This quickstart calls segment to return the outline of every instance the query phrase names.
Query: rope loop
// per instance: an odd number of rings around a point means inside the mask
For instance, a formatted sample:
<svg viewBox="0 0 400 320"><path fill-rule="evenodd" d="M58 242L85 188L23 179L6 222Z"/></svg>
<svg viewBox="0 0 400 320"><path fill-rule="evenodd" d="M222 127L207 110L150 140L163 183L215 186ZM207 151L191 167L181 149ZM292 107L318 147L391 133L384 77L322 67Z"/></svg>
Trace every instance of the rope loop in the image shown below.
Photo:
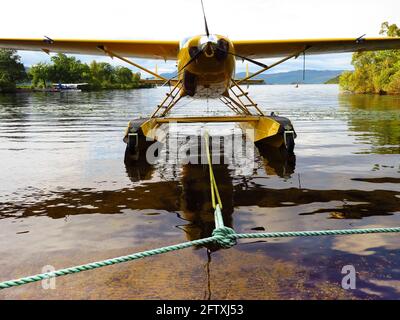
<svg viewBox="0 0 400 320"><path fill-rule="evenodd" d="M231 228L224 226L214 229L212 235L218 245L223 248L226 249L233 247L237 242L236 243L236 238L237 237L231 236L236 234L236 232Z"/></svg>

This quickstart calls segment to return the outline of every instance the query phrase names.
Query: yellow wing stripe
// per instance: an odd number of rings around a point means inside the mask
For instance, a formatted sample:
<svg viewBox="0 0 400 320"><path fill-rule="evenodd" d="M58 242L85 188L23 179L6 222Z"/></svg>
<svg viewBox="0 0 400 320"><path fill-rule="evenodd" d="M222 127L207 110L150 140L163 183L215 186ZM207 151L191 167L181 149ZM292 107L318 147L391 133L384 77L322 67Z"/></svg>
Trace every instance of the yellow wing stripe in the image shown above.
<svg viewBox="0 0 400 320"><path fill-rule="evenodd" d="M56 52L78 54L101 55L106 54L98 47L103 47L122 56L131 57L155 59L176 60L179 49L179 41L164 41L142 40L86 40L64 39L0 39L0 48L20 50L26 50L50 52Z"/></svg>
<svg viewBox="0 0 400 320"><path fill-rule="evenodd" d="M176 60L179 52L179 41L131 40L86 40L64 39L0 39L0 48L6 48L20 50L29 50L49 52L57 52L79 54L104 55L104 51L100 50L99 47L105 48L122 56L155 59ZM348 39L339 38L335 39L310 39L288 40L254 40L232 41L237 54L251 58L266 58L286 56L307 48L307 54L318 54L363 51L395 49L400 49L400 38L376 38Z"/></svg>
<svg viewBox="0 0 400 320"><path fill-rule="evenodd" d="M233 41L234 46L237 54L252 58L268 58L286 56L307 48L306 53L311 54L339 53L344 52L366 51L394 49L400 49L400 38L363 38L361 39L337 38L335 39L310 39L288 40L253 40Z"/></svg>

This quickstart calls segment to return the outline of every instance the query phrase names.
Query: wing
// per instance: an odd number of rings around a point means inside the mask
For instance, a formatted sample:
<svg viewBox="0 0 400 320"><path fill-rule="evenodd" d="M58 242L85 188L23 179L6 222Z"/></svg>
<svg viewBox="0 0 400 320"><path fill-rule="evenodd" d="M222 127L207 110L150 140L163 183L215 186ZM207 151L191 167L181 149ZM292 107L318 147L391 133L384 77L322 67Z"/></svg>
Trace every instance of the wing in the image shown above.
<svg viewBox="0 0 400 320"><path fill-rule="evenodd" d="M314 54L337 53L345 52L368 51L394 49L400 49L400 38L361 38L356 39L313 39L291 40L275 40L233 41L234 47L237 54L251 58L267 58L287 56L302 51L306 49L306 54Z"/></svg>
<svg viewBox="0 0 400 320"><path fill-rule="evenodd" d="M43 51L47 53L51 52L55 52L79 54L104 55L104 51L99 48L103 48L116 53L122 56L155 59L176 60L179 49L179 41L163 41L141 40L83 40L61 39L1 39L0 37L0 48L8 49L23 50Z"/></svg>

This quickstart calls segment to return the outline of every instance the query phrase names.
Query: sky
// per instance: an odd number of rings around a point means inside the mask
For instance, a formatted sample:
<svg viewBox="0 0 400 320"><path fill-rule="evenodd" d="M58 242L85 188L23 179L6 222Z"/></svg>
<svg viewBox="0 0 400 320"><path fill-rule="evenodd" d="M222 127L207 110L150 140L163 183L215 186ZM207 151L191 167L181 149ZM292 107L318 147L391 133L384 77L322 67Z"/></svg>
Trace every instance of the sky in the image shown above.
<svg viewBox="0 0 400 320"><path fill-rule="evenodd" d="M16 1L5 1L1 4L0 19L0 38L41 38L45 35L53 39L62 38L87 39L125 39L180 40L185 37L204 33L204 25L200 0L148 0L144 1L128 0L68 0L64 1L36 0L20 0ZM204 0L205 8L210 32L227 36L233 40L258 39L292 39L342 37L356 38L364 34L368 37L379 36L380 24L385 21L400 24L400 0L297 0ZM351 53L311 56L307 58L307 69L325 70L351 69ZM157 64L159 73L175 71L176 63L172 61L133 59L135 61L153 70ZM43 61L49 61L49 56L41 52L19 51L23 63L28 66ZM281 72L302 69L302 59L293 59L275 68L270 72ZM108 57L78 55L79 60L89 62L93 60L110 62L114 65L128 65ZM245 71L245 64L238 62L237 72ZM277 59L266 59L262 62L267 64ZM255 71L259 67L250 65L250 71Z"/></svg>

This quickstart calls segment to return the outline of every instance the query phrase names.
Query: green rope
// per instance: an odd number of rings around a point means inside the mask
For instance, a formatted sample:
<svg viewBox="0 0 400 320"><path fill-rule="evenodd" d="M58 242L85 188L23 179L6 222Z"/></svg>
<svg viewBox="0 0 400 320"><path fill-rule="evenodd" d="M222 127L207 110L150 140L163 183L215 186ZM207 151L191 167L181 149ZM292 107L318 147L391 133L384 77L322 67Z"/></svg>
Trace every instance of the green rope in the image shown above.
<svg viewBox="0 0 400 320"><path fill-rule="evenodd" d="M236 234L234 230L231 228L224 226L224 223L221 210L219 206L219 204L217 204L214 212L215 228L212 234L215 238L217 243L220 247L225 248L225 249L233 247L236 243L236 239L230 236Z"/></svg>
<svg viewBox="0 0 400 320"><path fill-rule="evenodd" d="M366 228L364 229L353 229L331 230L309 231L278 232L262 233L242 233L238 234L228 235L228 237L238 239L264 238L273 238L296 237L321 236L336 235L353 235L364 234L387 233L400 233L400 228Z"/></svg>
<svg viewBox="0 0 400 320"><path fill-rule="evenodd" d="M223 248L229 248L235 245L237 239L249 239L272 238L302 237L324 236L347 235L374 234L379 233L400 233L400 228L381 228L347 229L331 230L309 231L276 232L264 233L237 233L232 229L228 227L224 226L215 229L212 234L214 236L215 242Z"/></svg>
<svg viewBox="0 0 400 320"><path fill-rule="evenodd" d="M282 232L237 234L233 229L225 226L220 226L213 231L213 236L206 238L183 243L141 252L133 254L87 264L68 268L55 271L3 282L0 283L0 290L8 288L22 285L50 278L62 276L112 265L156 255L187 248L198 245L203 245L214 242L224 248L229 248L236 244L236 239L267 238L301 237L314 236L341 235L371 234L376 233L400 233L400 228L381 228L359 229L330 230L312 231L304 231Z"/></svg>
<svg viewBox="0 0 400 320"><path fill-rule="evenodd" d="M0 283L0 290L39 281L50 278L62 276L77 273L84 271L91 270L107 266L152 256L169 252L183 249L198 245L204 245L218 240L216 236L215 236L178 244L150 250L106 260L90 263L83 265L62 269L56 271L34 275L14 280L6 281Z"/></svg>
<svg viewBox="0 0 400 320"><path fill-rule="evenodd" d="M312 231L273 232L265 233L242 233L238 234L231 228L225 226L221 211L222 205L212 168L208 142L208 134L206 133L206 139L208 162L210 169L210 183L214 210L215 227L211 237L145 251L115 258L86 264L59 270L52 272L39 274L14 280L6 281L0 283L0 290L39 281L45 279L67 275L112 265L156 255L187 248L198 245L205 245L213 242L224 248L230 248L235 245L237 239L272 238L297 237L340 235L371 234L376 233L396 233L400 232L400 228L381 228L359 229L330 230ZM216 205L215 196L216 194L218 203Z"/></svg>
<svg viewBox="0 0 400 320"><path fill-rule="evenodd" d="M215 229L212 233L216 243L221 247L225 249L231 248L232 247L237 244L236 243L236 235L235 231L231 228L227 227L224 227L226 226Z"/></svg>

